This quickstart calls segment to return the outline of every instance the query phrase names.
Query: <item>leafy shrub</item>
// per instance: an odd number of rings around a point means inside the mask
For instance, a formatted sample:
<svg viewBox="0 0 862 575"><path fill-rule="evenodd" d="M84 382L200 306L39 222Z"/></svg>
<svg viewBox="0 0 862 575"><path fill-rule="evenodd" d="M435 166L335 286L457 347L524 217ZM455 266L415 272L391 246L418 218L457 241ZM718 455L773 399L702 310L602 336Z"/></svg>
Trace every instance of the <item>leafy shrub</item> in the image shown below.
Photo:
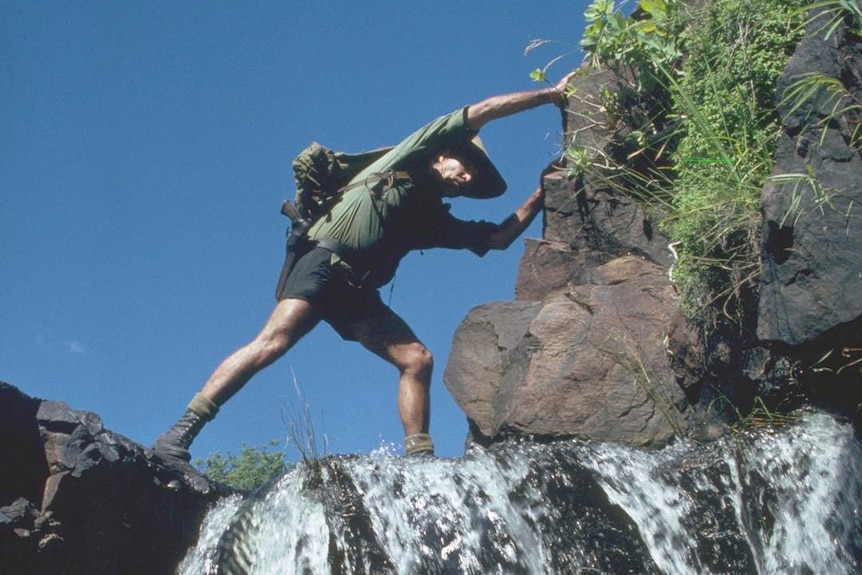
<svg viewBox="0 0 862 575"><path fill-rule="evenodd" d="M684 2L680 0L639 0L630 16L624 16L620 5L610 0L594 0L585 13L588 23L581 43L591 64L611 67L622 78L616 95L604 98L609 118L625 127L615 145L618 154L596 158L609 185L632 196L662 214L662 228L669 236L679 258L672 271L684 315L704 325L713 325L724 316L743 324L746 306L754 299L759 274L760 194L771 171L779 127L775 101L776 82L802 36L806 14L801 8L807 0L713 0L709 2ZM576 141L566 157L579 157ZM586 171L583 160L577 166L580 174Z"/></svg>
<svg viewBox="0 0 862 575"><path fill-rule="evenodd" d="M759 273L760 218L759 197L772 168L779 127L775 103L775 85L800 39L804 18L793 10L803 3L799 0L762 0L756 4L738 0L717 0L702 4L690 17L680 37L688 55L676 79L669 79L675 115L686 120L680 124L681 136L674 155L676 168L672 214L664 226L679 247L680 261L673 276L680 292L682 311L689 317L708 320L717 307L728 317L738 320L744 315L745 293L754 293Z"/></svg>
<svg viewBox="0 0 862 575"><path fill-rule="evenodd" d="M268 449L278 447L279 440L271 440L268 446L264 445L254 447L242 445L239 456L234 456L229 450L224 456L219 452L213 453L204 460L196 459L195 464L211 480L243 490L252 490L266 483L272 479L284 473L287 469L282 450L272 451Z"/></svg>

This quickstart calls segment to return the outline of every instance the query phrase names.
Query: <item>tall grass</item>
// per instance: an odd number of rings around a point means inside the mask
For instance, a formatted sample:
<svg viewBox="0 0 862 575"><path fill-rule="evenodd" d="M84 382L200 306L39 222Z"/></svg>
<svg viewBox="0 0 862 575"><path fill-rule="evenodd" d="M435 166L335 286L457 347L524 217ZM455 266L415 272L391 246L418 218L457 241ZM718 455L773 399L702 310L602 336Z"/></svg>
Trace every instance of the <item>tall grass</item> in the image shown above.
<svg viewBox="0 0 862 575"><path fill-rule="evenodd" d="M612 127L617 138L605 151L587 150L573 138L573 147L566 155L570 166L635 199L661 216L661 228L670 238L679 259L674 264L672 277L680 295L681 310L688 318L706 326L729 320L742 327L750 303L756 292L759 273L760 226L759 199L772 167L779 126L775 100L776 81L801 38L806 20L801 0L716 0L691 7L680 0L640 1L635 15L624 18L614 2L594 1L586 13L588 24L582 45L587 51L587 62L621 71L620 90L602 98L607 117L624 129Z"/></svg>

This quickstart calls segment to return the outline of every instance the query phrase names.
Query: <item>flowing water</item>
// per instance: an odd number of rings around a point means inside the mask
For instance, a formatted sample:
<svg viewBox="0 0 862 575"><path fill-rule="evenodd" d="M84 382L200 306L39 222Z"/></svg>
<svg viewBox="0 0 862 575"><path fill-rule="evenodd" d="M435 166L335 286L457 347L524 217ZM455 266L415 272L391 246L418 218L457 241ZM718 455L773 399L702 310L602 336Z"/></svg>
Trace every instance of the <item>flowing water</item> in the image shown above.
<svg viewBox="0 0 862 575"><path fill-rule="evenodd" d="M759 574L842 575L862 572L862 446L849 425L822 413L803 413L796 423L772 429L764 429L705 445L682 442L656 451L588 441L564 441L545 445L516 441L486 449L473 448L460 460L408 460L382 450L362 457L332 457L302 465L251 496L226 498L207 516L197 547L191 550L177 572L184 575L217 574L532 574Z"/></svg>

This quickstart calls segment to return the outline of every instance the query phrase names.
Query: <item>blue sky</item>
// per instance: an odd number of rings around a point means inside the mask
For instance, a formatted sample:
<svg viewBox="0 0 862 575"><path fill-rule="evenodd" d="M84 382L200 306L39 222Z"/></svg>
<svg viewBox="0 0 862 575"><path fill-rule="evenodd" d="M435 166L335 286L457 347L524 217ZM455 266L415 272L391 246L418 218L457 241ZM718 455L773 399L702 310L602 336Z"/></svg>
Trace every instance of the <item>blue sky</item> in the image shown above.
<svg viewBox="0 0 862 575"><path fill-rule="evenodd" d="M582 61L576 47L588 1L201 2L0 2L0 378L32 396L67 401L72 407L98 413L110 429L147 446L175 420L221 359L256 335L274 305L273 292L283 257L284 218L277 213L282 199L294 196L290 160L313 139L343 151L359 151L394 143L434 117L498 93L536 88L528 74L560 55L573 52L548 69L553 82ZM302 407L293 382L300 384L321 445L324 434L331 453L366 453L385 444L401 444L403 434L396 410L397 373L392 367L322 325L277 363L263 372L225 406L192 447L194 457L287 438L286 424ZM409 255L383 296L435 354L431 429L441 456L460 456L467 428L464 417L441 380L453 333L470 308L488 302L512 299L522 241L479 259L468 252L437 250ZM461 218L501 221L534 189L542 168L560 152L560 111L548 105L486 126L483 141L510 186L505 197L488 201L457 199L452 210ZM525 55L525 47L536 38L555 41ZM537 220L524 237L541 237L541 223Z"/></svg>

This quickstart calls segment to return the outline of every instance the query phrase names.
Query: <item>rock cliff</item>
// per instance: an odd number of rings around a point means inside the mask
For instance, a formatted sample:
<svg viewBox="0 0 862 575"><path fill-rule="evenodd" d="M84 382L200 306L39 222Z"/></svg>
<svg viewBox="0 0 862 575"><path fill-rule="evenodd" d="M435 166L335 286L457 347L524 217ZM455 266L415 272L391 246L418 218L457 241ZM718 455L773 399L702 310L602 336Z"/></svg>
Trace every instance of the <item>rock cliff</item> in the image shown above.
<svg viewBox="0 0 862 575"><path fill-rule="evenodd" d="M104 428L97 414L72 409L62 401L45 401L28 397L10 385L0 382L0 513L0 565L4 574L43 575L106 573L140 574L171 573L197 536L198 528L210 504L228 492L225 488L212 484L189 467L166 466L146 449Z"/></svg>
<svg viewBox="0 0 862 575"><path fill-rule="evenodd" d="M862 395L859 365L862 361L862 237L857 233L862 215L862 129L862 44L844 23L825 39L823 21L815 19L779 81L776 98L783 126L772 181L762 193L763 233L760 297L746 321L756 326L756 337L719 329L706 332L681 317L669 275L672 247L640 204L600 174L589 171L569 180L565 166L545 176L546 202L543 239L529 241L519 270L515 301L483 305L471 311L457 330L443 381L467 415L473 439L486 443L514 434L544 437L581 436L639 445L661 443L677 435L714 435L727 422L748 412L755 401L788 407L812 401L852 416ZM569 100L569 113L579 107L599 110L590 114L563 113L563 127L569 142L576 133L582 146L610 152L614 137L601 103L601 91L620 85L610 70L589 69L576 80L577 96ZM783 98L796 81L816 73L833 81L830 88L811 93L804 102ZM836 108L848 111L836 117Z"/></svg>

